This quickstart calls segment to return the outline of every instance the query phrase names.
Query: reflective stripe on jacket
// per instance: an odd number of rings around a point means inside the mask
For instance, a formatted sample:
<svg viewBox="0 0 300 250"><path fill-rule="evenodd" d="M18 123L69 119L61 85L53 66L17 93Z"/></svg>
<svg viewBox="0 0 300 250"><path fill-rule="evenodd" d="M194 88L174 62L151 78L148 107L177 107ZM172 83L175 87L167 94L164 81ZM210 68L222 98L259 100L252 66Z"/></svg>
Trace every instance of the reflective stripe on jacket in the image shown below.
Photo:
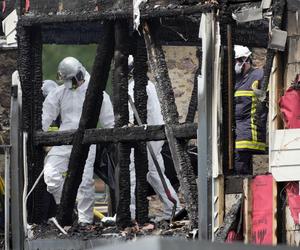
<svg viewBox="0 0 300 250"><path fill-rule="evenodd" d="M263 153L266 149L266 129L267 109L262 113L259 118L259 122L255 121L257 114L257 99L253 90L254 88L259 89L261 81L263 77L263 69L250 69L249 73L244 76L239 78L237 77L235 88L234 101L235 99L235 122L236 134L235 146L236 150L241 151L253 151L257 153Z"/></svg>

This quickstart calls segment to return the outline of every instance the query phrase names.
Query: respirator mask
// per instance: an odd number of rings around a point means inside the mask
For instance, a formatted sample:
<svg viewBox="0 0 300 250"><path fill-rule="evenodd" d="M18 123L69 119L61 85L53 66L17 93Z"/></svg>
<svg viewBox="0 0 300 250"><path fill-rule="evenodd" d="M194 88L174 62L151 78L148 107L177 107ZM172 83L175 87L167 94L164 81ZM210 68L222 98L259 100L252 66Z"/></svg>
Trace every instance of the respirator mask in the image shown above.
<svg viewBox="0 0 300 250"><path fill-rule="evenodd" d="M236 74L240 74L242 73L242 69L248 58L244 59L246 60L239 61L239 59L235 64L235 72Z"/></svg>

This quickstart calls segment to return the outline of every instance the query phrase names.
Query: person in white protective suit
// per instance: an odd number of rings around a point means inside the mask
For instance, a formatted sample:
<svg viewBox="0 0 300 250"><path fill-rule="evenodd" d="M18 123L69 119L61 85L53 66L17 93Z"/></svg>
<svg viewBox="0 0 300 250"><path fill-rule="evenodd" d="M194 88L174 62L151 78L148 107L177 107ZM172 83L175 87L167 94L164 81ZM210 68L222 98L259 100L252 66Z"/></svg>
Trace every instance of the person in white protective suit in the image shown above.
<svg viewBox="0 0 300 250"><path fill-rule="evenodd" d="M166 194L162 183L151 156L149 151L147 148L148 162L148 167L147 180L161 200L164 206L163 214L161 218L156 218L159 220L170 220L174 204L169 200ZM149 79L146 89L148 98L147 103L147 125L160 125L164 124L163 117L162 117L160 104L154 84ZM180 211L181 209L180 203L177 194L166 175L164 174L165 168L163 158L161 152L164 141L150 141L151 144L158 162L163 174L168 188L172 196L177 202L176 213ZM130 210L132 219L135 219L135 198L136 178L135 173L134 154L134 150L132 148L130 157L131 161L130 166L131 199ZM129 82L128 92L134 101L134 81L132 78ZM129 103L129 117L130 123L134 123L134 114ZM130 69L132 67L133 61L130 56L128 61Z"/></svg>
<svg viewBox="0 0 300 250"><path fill-rule="evenodd" d="M51 91L55 90L58 86L58 85L55 81L51 80L44 80L43 83L41 90L42 89L43 96L46 98Z"/></svg>
<svg viewBox="0 0 300 250"><path fill-rule="evenodd" d="M85 96L90 78L89 74L78 60L72 57L67 57L60 62L58 68L58 77L65 83L49 93L43 104L43 109L42 120L43 130L47 131L52 121L56 119L59 114L61 115L61 124L58 131L74 129L78 128ZM60 203L64 181L64 177L67 172L72 146L68 145L62 146L54 146L46 156L44 168L44 178L48 192L52 194L57 205ZM89 224L93 222L94 189L93 170L93 166L95 159L96 146L92 144L86 162L81 183L79 187L77 196L78 222L81 224ZM103 91L103 101L99 117L99 121L102 127L111 129L114 125L114 119L113 108L109 97L107 93Z"/></svg>

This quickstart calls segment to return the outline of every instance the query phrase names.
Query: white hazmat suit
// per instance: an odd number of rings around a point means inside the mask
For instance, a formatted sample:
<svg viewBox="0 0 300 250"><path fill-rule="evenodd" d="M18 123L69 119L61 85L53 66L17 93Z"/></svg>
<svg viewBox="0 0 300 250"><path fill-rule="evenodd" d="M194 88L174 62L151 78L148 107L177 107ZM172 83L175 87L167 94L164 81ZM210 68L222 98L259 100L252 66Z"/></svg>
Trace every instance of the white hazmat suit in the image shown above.
<svg viewBox="0 0 300 250"><path fill-rule="evenodd" d="M42 89L43 96L46 97L47 97L47 96L51 91L55 90L58 86L58 85L55 81L51 80L44 80L43 83L41 90Z"/></svg>
<svg viewBox="0 0 300 250"><path fill-rule="evenodd" d="M154 163L150 154L149 150L147 150L148 154L148 167L147 180L161 200L163 202L164 208L162 219L170 219L172 212L173 208L173 204L168 198L163 187L162 183L157 171ZM148 97L147 106L147 125L159 125L164 124L163 118L161 113L161 109L156 90L154 84L149 80L146 89ZM156 157L165 179L166 183L171 194L173 198L177 201L177 205L176 212L177 212L181 209L179 200L177 195L169 180L164 173L165 169L163 158L161 152L164 141L150 141L151 144ZM130 207L132 220L135 218L135 195L136 181L134 159L134 149L132 149L130 157L131 159L130 167L131 197L131 203ZM130 96L134 99L134 82L132 79L129 83L128 90ZM134 120L134 115L132 109L129 104L129 117L131 124Z"/></svg>
<svg viewBox="0 0 300 250"><path fill-rule="evenodd" d="M49 93L43 104L43 109L42 120L43 130L47 131L53 120L55 120L60 113L61 117L61 124L59 128L59 131L69 130L78 128L84 101L90 77L89 73L85 71L84 83L75 89L70 88L64 84ZM60 203L64 181L64 176L67 171L71 152L73 146L67 145L57 146L52 147L45 160L44 171L44 180L47 185L47 189L54 197L56 204ZM87 160L86 161L81 183L79 187L77 196L78 220L81 223L93 223L93 209L95 192L94 188L93 169L96 147L95 145L91 145ZM112 104L107 93L103 91L103 101L99 118L99 121L102 127L107 128L112 128L114 125L114 117Z"/></svg>

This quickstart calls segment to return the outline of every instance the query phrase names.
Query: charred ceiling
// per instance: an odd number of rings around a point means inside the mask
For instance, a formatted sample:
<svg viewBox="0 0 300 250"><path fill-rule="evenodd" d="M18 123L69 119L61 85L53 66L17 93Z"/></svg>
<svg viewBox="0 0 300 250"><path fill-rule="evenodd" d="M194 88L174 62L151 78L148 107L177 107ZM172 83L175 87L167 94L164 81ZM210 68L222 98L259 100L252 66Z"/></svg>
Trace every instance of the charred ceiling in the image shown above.
<svg viewBox="0 0 300 250"><path fill-rule="evenodd" d="M103 31L102 22L105 19L132 18L132 1L127 0L120 6L117 1L100 0L94 1L70 1L56 0L52 1L46 0L35 0L30 2L30 6L23 4L20 8L24 14L21 18L20 23L23 26L27 26L38 25L42 27L42 35L43 43L70 44L80 44L97 43ZM259 6L262 1L243 1L239 0L231 1L218 1L205 1L159 0L151 0L141 6L141 18L145 20L159 17L162 24L158 26L161 42L162 44L171 45L191 45L195 46L199 44L198 33L201 13L220 8L220 6L225 5L229 12L236 10ZM268 22L264 20L240 24L236 25L235 30L234 43L239 44L247 45L251 47L266 47L268 38ZM11 0L6 1L6 9L3 15L7 15L15 6L15 1ZM60 36L63 32L64 36Z"/></svg>
<svg viewBox="0 0 300 250"><path fill-rule="evenodd" d="M82 44L97 43L103 34L103 25L101 21L83 21L81 22L75 22L70 25L69 23L49 24L42 25L43 41L44 44ZM199 45L200 40L198 37L198 32L199 28L200 18L197 18L196 21L189 18L182 17L178 18L171 17L169 18L162 18L158 27L158 31L161 43L167 45L174 45L195 46ZM130 36L132 39L133 31L131 27ZM64 34L63 36L60 34Z"/></svg>

